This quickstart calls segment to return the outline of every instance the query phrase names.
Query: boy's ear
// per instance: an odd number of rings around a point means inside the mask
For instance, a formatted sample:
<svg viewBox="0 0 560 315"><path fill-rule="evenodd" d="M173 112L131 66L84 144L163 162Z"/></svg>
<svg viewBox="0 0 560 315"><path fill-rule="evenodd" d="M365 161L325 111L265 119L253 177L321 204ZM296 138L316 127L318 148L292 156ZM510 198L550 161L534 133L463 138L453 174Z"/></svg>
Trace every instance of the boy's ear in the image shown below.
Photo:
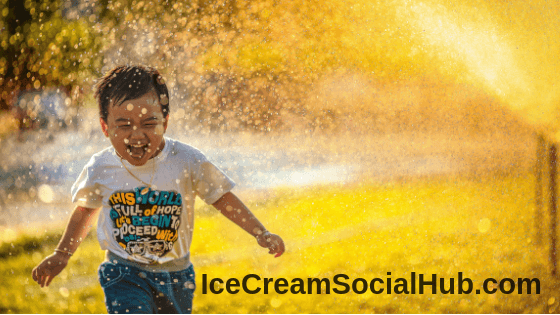
<svg viewBox="0 0 560 315"><path fill-rule="evenodd" d="M100 117L100 122L103 134L107 137L109 137L108 130L108 126L106 122L105 122L103 118Z"/></svg>
<svg viewBox="0 0 560 315"><path fill-rule="evenodd" d="M164 128L164 132L165 134L168 125L169 115L167 115L164 120L163 124Z"/></svg>

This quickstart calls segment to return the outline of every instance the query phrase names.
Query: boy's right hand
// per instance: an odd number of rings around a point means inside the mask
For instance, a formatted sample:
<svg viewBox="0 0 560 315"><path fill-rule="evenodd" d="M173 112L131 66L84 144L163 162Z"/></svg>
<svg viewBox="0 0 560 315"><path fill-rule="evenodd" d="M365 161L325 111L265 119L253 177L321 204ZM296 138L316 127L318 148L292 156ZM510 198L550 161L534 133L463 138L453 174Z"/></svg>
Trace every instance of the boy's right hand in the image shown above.
<svg viewBox="0 0 560 315"><path fill-rule="evenodd" d="M33 280L37 282L41 287L47 286L48 287L54 277L58 275L66 266L70 257L66 254L56 252L47 257L38 265L33 269L32 274Z"/></svg>

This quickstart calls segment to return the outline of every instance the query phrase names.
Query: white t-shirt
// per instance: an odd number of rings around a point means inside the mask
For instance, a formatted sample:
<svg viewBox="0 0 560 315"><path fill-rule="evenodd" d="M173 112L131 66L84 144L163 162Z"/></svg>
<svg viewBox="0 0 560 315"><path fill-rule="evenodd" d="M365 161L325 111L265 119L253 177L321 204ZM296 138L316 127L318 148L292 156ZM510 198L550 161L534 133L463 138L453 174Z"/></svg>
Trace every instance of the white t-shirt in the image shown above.
<svg viewBox="0 0 560 315"><path fill-rule="evenodd" d="M194 223L194 209L195 197L198 196L208 204L212 204L233 188L235 183L201 153L198 149L175 140L165 138L165 146L161 153L142 166L134 166L118 157L113 146L93 155L72 187L72 199L75 205L90 208L102 208L98 221L97 236L102 249L108 250L122 258L143 264L166 263L178 259L190 261L190 246L192 239ZM125 163L129 171L144 182L149 183L153 175L152 186L147 193L142 194L147 186L132 176L121 163Z"/></svg>

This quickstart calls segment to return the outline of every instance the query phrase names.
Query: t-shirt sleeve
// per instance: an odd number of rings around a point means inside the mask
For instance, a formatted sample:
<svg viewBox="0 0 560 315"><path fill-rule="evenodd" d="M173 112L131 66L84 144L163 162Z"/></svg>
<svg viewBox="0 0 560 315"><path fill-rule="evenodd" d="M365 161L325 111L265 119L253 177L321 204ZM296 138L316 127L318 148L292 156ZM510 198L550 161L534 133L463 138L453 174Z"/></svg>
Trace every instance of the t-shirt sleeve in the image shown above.
<svg viewBox="0 0 560 315"><path fill-rule="evenodd" d="M74 205L83 207L96 209L97 208L102 207L102 197L101 193L102 189L100 184L94 181L95 175L94 160L93 156L88 163L83 169L81 173L76 181L73 185L71 189L72 201Z"/></svg>
<svg viewBox="0 0 560 315"><path fill-rule="evenodd" d="M193 187L199 197L207 204L212 204L219 200L223 195L231 190L235 185L234 181L227 176L224 172L206 158L207 157L198 150L195 155L195 161L192 169L193 183Z"/></svg>

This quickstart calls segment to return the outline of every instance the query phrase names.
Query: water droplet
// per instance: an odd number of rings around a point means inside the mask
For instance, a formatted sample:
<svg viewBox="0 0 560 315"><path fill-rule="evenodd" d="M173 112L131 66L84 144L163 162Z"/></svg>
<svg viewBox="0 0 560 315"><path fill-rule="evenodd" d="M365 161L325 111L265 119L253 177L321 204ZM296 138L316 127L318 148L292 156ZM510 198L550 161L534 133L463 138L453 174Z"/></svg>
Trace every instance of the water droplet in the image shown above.
<svg viewBox="0 0 560 315"><path fill-rule="evenodd" d="M491 222L488 218L484 218L480 220L478 224L478 229L481 233L485 233L489 231L491 226Z"/></svg>
<svg viewBox="0 0 560 315"><path fill-rule="evenodd" d="M229 205L227 206L226 207L227 212L228 211L232 211L233 209L233 207Z"/></svg>
<svg viewBox="0 0 560 315"><path fill-rule="evenodd" d="M552 297L550 298L549 298L547 303L549 304L547 305L553 305L555 303L555 299L556 298Z"/></svg>
<svg viewBox="0 0 560 315"><path fill-rule="evenodd" d="M134 109L134 105L130 103L127 105L127 110L130 111L132 111Z"/></svg>
<svg viewBox="0 0 560 315"><path fill-rule="evenodd" d="M147 113L147 109L146 108L142 108L141 112L142 114L146 114Z"/></svg>
<svg viewBox="0 0 560 315"><path fill-rule="evenodd" d="M8 228L3 231L3 239L6 243L6 241L15 239L17 236L17 232L9 228Z"/></svg>
<svg viewBox="0 0 560 315"><path fill-rule="evenodd" d="M69 290L65 287L61 287L59 290L60 294L64 297L66 298L69 297Z"/></svg>
<svg viewBox="0 0 560 315"><path fill-rule="evenodd" d="M54 201L54 192L52 188L48 185L44 184L38 188L38 195L40 200L46 203L50 203Z"/></svg>
<svg viewBox="0 0 560 315"><path fill-rule="evenodd" d="M270 301L270 305L274 308L278 308L279 307L282 305L282 301L276 298L272 298Z"/></svg>
<svg viewBox="0 0 560 315"><path fill-rule="evenodd" d="M41 254L42 253L36 252L34 254L33 252L32 258L33 262L38 263L36 264L40 263L43 258Z"/></svg>
<svg viewBox="0 0 560 315"><path fill-rule="evenodd" d="M185 115L186 114L184 109L182 108L178 109L174 114L174 116L178 119L180 119L184 117Z"/></svg>

